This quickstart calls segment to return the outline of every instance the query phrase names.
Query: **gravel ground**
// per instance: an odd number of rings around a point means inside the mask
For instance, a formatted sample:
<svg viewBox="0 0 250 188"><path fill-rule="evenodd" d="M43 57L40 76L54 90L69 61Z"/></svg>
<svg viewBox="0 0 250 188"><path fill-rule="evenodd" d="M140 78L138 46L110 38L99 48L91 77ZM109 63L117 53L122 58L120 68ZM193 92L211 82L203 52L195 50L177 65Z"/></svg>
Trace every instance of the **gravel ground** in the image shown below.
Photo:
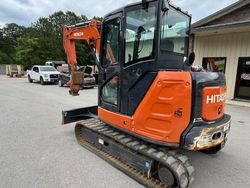
<svg viewBox="0 0 250 188"><path fill-rule="evenodd" d="M60 126L62 110L76 108L85 106L96 105L97 101L97 89L92 89L82 90L79 97L73 97L68 94L68 87L61 88L56 85L48 85L42 86L37 83L28 83L27 79L9 78L4 76L0 76L0 181L0 187L6 188L13 187L29 188L38 187L68 187L103 188L142 187L142 186L87 150L79 146L75 140L74 131L74 125ZM190 158L196 170L195 177L195 181L191 187L198 188L202 187L207 188L235 187L246 188L250 187L250 135L250 108L228 105L226 111L233 116L232 127L226 147L219 153L215 155L208 155L197 152L185 152Z"/></svg>

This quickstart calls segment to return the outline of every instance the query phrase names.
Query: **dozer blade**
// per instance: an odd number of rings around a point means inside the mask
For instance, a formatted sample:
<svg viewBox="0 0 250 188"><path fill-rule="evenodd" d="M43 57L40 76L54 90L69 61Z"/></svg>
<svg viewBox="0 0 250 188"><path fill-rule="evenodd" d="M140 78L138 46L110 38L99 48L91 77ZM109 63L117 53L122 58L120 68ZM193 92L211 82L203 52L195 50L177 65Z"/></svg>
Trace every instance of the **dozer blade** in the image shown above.
<svg viewBox="0 0 250 188"><path fill-rule="evenodd" d="M97 118L97 112L98 106L93 106L91 107L81 108L65 111L62 112L62 125L71 123L86 119L90 117L95 118Z"/></svg>

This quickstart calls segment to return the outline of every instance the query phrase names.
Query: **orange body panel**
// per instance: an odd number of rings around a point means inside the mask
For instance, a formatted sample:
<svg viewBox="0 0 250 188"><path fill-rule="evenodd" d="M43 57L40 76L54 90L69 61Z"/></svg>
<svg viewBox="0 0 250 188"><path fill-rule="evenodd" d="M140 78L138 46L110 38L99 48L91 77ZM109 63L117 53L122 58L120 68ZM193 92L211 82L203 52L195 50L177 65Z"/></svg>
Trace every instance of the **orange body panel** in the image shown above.
<svg viewBox="0 0 250 188"><path fill-rule="evenodd" d="M153 140L176 144L180 143L180 137L183 132L187 127L189 123L190 119L191 111L191 97L192 85L191 77L189 72L174 72L160 71L154 81L150 87L144 98L138 107L133 116L127 116L109 111L104 109L100 107L98 109L98 115L100 119L112 125L117 126L121 128L126 129L146 138Z"/></svg>
<svg viewBox="0 0 250 188"><path fill-rule="evenodd" d="M104 121L111 124L112 125L118 126L125 129L131 130L132 121L133 119L132 117L121 114L120 114L106 110L106 109L99 107L98 108L98 117Z"/></svg>
<svg viewBox="0 0 250 188"><path fill-rule="evenodd" d="M225 102L226 96L226 86L219 86L215 87L206 87L203 89L202 108L202 119L204 119L206 121L212 121L216 120L220 118L224 115Z"/></svg>

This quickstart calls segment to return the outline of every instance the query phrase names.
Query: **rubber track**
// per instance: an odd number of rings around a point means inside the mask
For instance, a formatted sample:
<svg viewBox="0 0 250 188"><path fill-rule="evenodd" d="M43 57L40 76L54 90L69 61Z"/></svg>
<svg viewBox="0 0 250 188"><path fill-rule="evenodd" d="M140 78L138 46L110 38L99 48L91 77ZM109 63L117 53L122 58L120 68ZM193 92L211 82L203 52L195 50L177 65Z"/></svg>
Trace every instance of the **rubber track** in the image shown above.
<svg viewBox="0 0 250 188"><path fill-rule="evenodd" d="M184 188L189 186L193 180L193 175L194 169L186 155L181 154L174 150L169 150L165 148L156 148L143 141L129 135L120 131L109 126L97 119L92 118L90 119L84 120L76 124L75 131L76 137L79 144L95 153L106 161L110 163L114 166L128 175L143 185L147 187L157 188L158 187L167 187L165 184L161 183L159 179L149 178L138 170L121 161L110 154L96 147L92 144L87 142L84 138L81 133L81 129L84 127L90 129L98 134L103 135L141 154L157 161L169 168L179 181L178 186L176 187Z"/></svg>

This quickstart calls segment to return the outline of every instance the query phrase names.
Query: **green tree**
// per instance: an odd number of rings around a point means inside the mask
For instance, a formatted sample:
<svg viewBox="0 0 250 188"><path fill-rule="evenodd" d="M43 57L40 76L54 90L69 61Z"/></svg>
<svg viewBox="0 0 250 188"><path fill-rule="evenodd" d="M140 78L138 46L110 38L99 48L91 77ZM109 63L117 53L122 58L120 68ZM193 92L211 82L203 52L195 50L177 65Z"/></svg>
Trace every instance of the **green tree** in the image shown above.
<svg viewBox="0 0 250 188"><path fill-rule="evenodd" d="M38 38L30 38L27 37L23 38L18 38L17 43L18 41L18 46L16 50L16 52L15 59L18 64L22 64L24 67L24 69L27 69L31 67L36 64L42 64L44 63L40 57L40 53L42 49L40 49L39 40Z"/></svg>
<svg viewBox="0 0 250 188"><path fill-rule="evenodd" d="M87 17L82 15L83 16L78 16L74 13L70 11L65 12L59 11L51 15L47 18L39 18L37 22L35 22L32 26L35 30L35 37L39 39L41 47L44 50L41 56L44 60L44 61L49 60L67 60L65 52L63 45L63 27L66 25L73 25L80 22L88 20L87 19Z"/></svg>
<svg viewBox="0 0 250 188"><path fill-rule="evenodd" d="M14 41L12 42L17 42L17 38L23 35L25 30L25 27L24 26L20 26L15 23L9 23L8 25L7 23L3 29L3 34L5 38L9 38L10 39Z"/></svg>
<svg viewBox="0 0 250 188"><path fill-rule="evenodd" d="M1 51L0 52L0 64L14 64L14 60L11 58L5 53Z"/></svg>
<svg viewBox="0 0 250 188"><path fill-rule="evenodd" d="M16 25L18 24L11 23L6 25L2 28L0 30L0 64L11 64L15 63L15 62L13 58L15 53L15 49L17 44L17 38L23 34L23 31L24 27L20 26Z"/></svg>
<svg viewBox="0 0 250 188"><path fill-rule="evenodd" d="M76 50L77 61L78 65L82 66L85 65L93 65L95 62L89 46L88 45L85 41L80 40L75 42Z"/></svg>
<svg viewBox="0 0 250 188"><path fill-rule="evenodd" d="M102 22L103 21L103 17L99 17L95 16L92 18L98 20Z"/></svg>
<svg viewBox="0 0 250 188"><path fill-rule="evenodd" d="M29 27L20 26L14 23L7 24L2 28L0 28L0 63L4 63L8 64L13 63L23 64L25 68L29 68L31 66L35 64L44 64L48 60L67 60L63 45L63 27L66 25L73 25L77 23L86 21L89 19L84 15L77 16L74 12L69 11L65 12L61 11L58 11L47 17L41 17ZM86 64L91 64L93 60L89 47L86 46L84 42L76 42L76 48L79 64L85 65ZM97 17L95 18L100 20L102 19Z"/></svg>

